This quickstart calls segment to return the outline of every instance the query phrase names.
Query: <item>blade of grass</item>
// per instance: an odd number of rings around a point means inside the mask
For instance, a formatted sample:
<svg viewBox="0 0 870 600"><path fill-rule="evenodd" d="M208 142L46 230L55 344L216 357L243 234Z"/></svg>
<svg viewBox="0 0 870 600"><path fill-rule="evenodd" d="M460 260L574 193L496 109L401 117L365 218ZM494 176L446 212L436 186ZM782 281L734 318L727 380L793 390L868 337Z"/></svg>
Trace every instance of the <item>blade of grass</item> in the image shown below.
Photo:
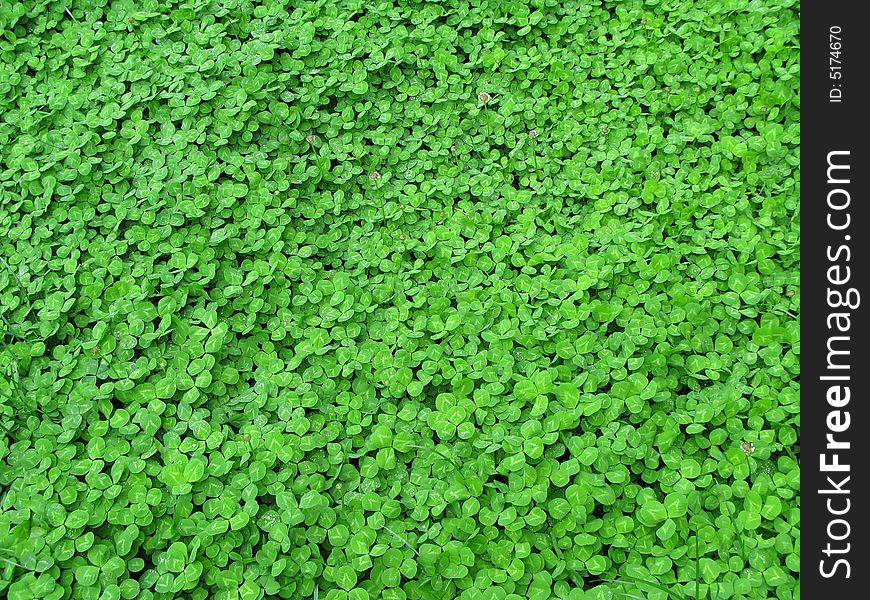
<svg viewBox="0 0 870 600"><path fill-rule="evenodd" d="M14 566L24 569L23 565L20 564L16 562L6 558L0 557L0 562L1 562Z"/></svg>
<svg viewBox="0 0 870 600"><path fill-rule="evenodd" d="M416 556L419 556L419 552L405 539L397 533L385 525L384 524L384 528L395 537L398 539L405 545L413 551Z"/></svg>
<svg viewBox="0 0 870 600"><path fill-rule="evenodd" d="M648 600L644 597L631 594L624 592L612 592L615 594L622 597L629 598L636 600Z"/></svg>
<svg viewBox="0 0 870 600"><path fill-rule="evenodd" d="M69 10L68 8L64 8L65 12L75 23L79 24L79 22Z"/></svg>
<svg viewBox="0 0 870 600"><path fill-rule="evenodd" d="M741 559L745 561L745 547L743 538L739 533L737 527L736 520L729 506L726 498L717 479L714 479L718 490L733 528L735 537L739 538L740 545L739 550Z"/></svg>
<svg viewBox="0 0 870 600"><path fill-rule="evenodd" d="M27 410L31 415L35 414L34 409L29 406L26 401L23 393L21 389L21 384L17 366L17 363L13 356L11 364L12 374L11 379L18 401L23 409ZM8 350L8 346L2 338L0 338L0 350L6 351Z"/></svg>
<svg viewBox="0 0 870 600"><path fill-rule="evenodd" d="M663 592L669 596L674 598L677 600L686 600L685 596L679 593L669 589L662 585L651 581L636 579L625 575L626 579L618 579L608 580L606 579L600 580L612 583L632 584L639 587L642 585L646 585L652 588Z"/></svg>
<svg viewBox="0 0 870 600"><path fill-rule="evenodd" d="M0 258L0 262L12 276L15 280L19 287L24 291L24 287L20 280L1 255Z"/></svg>
<svg viewBox="0 0 870 600"><path fill-rule="evenodd" d="M34 343L34 341L19 334L13 331L12 330L12 326L5 316L0 312L0 319L5 323L6 327L4 333L24 341L28 343Z"/></svg>

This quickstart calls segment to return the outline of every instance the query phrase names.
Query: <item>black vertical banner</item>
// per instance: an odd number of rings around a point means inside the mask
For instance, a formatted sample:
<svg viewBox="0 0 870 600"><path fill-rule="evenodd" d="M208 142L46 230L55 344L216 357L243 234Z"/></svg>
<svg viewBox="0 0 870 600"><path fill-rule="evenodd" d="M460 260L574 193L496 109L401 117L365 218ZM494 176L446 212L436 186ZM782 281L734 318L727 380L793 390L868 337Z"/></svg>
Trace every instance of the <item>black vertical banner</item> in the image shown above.
<svg viewBox="0 0 870 600"><path fill-rule="evenodd" d="M801 362L801 473L801 581L803 598L866 599L870 585L870 532L866 527L870 473L868 465L870 365L867 360L868 322L867 248L870 219L866 179L870 178L864 112L868 99L865 89L870 53L869 36L860 2L811 2L802 4L801 25L801 194L801 297L802 301Z"/></svg>

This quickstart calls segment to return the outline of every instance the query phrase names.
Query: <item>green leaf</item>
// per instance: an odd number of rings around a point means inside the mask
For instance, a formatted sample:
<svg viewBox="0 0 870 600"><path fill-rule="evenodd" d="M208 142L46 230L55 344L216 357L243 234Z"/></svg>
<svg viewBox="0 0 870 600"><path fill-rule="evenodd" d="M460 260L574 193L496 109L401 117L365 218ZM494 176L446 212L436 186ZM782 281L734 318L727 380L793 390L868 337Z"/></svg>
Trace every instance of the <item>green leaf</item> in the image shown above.
<svg viewBox="0 0 870 600"><path fill-rule="evenodd" d="M91 565L84 565L77 568L75 572L75 579L78 584L84 586L92 586L96 584L99 576L99 568Z"/></svg>
<svg viewBox="0 0 870 600"><path fill-rule="evenodd" d="M667 519L668 515L667 509L664 504L656 500L650 500L642 504L639 509L637 515L639 521L644 524L651 527Z"/></svg>
<svg viewBox="0 0 870 600"><path fill-rule="evenodd" d="M526 379L518 382L514 388L514 394L518 400L526 402L533 400L537 396L538 392L535 384L530 380Z"/></svg>
<svg viewBox="0 0 870 600"><path fill-rule="evenodd" d="M351 590L356 584L357 580L357 576L352 567L346 565L336 568L335 577L335 581L343 590Z"/></svg>

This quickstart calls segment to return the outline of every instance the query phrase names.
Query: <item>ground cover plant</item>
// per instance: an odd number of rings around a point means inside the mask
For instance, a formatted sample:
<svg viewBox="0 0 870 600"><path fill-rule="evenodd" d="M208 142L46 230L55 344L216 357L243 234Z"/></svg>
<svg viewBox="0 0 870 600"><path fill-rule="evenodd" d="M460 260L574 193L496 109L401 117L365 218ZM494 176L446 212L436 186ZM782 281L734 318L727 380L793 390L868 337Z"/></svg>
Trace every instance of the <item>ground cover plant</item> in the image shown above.
<svg viewBox="0 0 870 600"><path fill-rule="evenodd" d="M105 599L546 600L799 598L799 120L798 7L794 0L460 1L0 0L0 596L16 600Z"/></svg>

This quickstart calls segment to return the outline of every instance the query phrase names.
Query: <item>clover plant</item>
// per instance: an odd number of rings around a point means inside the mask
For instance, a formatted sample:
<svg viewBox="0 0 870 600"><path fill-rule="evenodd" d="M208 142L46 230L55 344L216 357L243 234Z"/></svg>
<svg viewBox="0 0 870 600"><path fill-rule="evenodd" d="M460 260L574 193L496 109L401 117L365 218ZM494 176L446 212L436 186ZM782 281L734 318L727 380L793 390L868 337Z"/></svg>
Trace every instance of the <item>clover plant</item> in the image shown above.
<svg viewBox="0 0 870 600"><path fill-rule="evenodd" d="M799 4L794 0L654 0L304 1L274 0L3 0L0 20L0 595L14 600L258 600L274 598L333 600L600 600L616 597L799 599Z"/></svg>

